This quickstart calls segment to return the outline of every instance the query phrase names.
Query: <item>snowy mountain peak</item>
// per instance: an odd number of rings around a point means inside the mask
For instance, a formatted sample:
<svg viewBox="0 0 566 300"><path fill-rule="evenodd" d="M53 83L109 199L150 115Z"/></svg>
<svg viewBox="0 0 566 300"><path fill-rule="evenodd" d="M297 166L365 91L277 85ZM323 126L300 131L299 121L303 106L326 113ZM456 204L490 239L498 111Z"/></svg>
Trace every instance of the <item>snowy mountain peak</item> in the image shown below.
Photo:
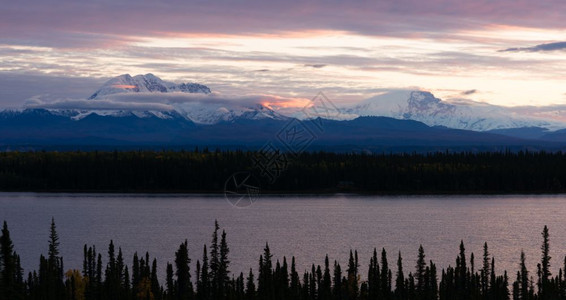
<svg viewBox="0 0 566 300"><path fill-rule="evenodd" d="M345 108L343 112L355 116L384 116L398 119L419 121L431 126L443 126L451 128L479 131L486 131L499 129L529 127L555 128L563 128L566 124L547 120L546 119L521 116L517 116L506 108L494 105L488 105L471 101L464 103L449 103L435 97L432 93L424 91L394 91L370 98L354 106Z"/></svg>
<svg viewBox="0 0 566 300"><path fill-rule="evenodd" d="M418 104L416 103L427 104L435 104L441 102L441 100L435 97L432 93L424 91L412 91L408 100L409 103L413 103Z"/></svg>
<svg viewBox="0 0 566 300"><path fill-rule="evenodd" d="M230 105L227 103L210 103L194 102L192 103L185 103L176 107L177 111L188 119L198 124L207 124L205 125L215 124L221 122L233 122L237 120L259 120L263 119L282 120L288 119L288 117L282 115L265 106L260 104L245 106L234 104Z"/></svg>
<svg viewBox="0 0 566 300"><path fill-rule="evenodd" d="M127 93L138 93L142 92L151 93L158 93L177 92L210 94L211 92L207 86L196 83L185 83L177 84L172 82L164 81L158 77L150 73L149 74L132 76L128 74L124 74L113 78L109 80L97 91L88 98L90 100L103 99L112 94Z"/></svg>
<svg viewBox="0 0 566 300"><path fill-rule="evenodd" d="M418 91L412 91L407 102L407 106L405 111L403 114L403 119L424 119L429 116L440 116L440 117L453 114L455 113L456 108L454 105L443 102L439 99L435 97L432 93L428 92Z"/></svg>
<svg viewBox="0 0 566 300"><path fill-rule="evenodd" d="M228 101L205 101L206 97L198 97L194 99L188 96L182 101L167 102L166 98L157 101L163 101L173 109L162 112L151 111L147 112L139 111L102 110L73 112L72 118L78 120L92 114L107 116L122 116L126 113L142 118L154 116L160 118L170 118L170 114L174 112L179 116L198 124L215 124L219 122L232 122L241 119L253 120L264 119L273 119L277 120L286 119L286 117L261 104L244 104ZM109 95L131 93L171 93L175 92L182 93L199 93L208 95L212 93L207 86L195 83L184 83L178 84L162 80L153 74L149 74L132 76L128 74L120 75L109 80L88 99L93 100L107 99ZM214 95L210 95L213 100Z"/></svg>

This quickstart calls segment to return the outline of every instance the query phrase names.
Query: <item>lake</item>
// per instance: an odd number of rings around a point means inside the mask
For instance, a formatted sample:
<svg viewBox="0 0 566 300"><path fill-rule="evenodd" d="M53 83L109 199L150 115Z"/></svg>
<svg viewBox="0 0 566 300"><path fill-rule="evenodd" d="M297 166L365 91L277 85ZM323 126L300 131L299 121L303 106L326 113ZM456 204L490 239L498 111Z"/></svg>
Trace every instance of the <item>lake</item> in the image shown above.
<svg viewBox="0 0 566 300"><path fill-rule="evenodd" d="M520 250L525 249L530 273L536 274L535 266L540 260L541 231L546 224L550 230L552 265L554 270L561 266L566 252L566 197L562 195L526 196L359 196L345 195L323 196L262 196L251 206L244 208L232 207L222 195L144 195L0 193L0 220L7 220L16 250L22 258L22 264L26 272L38 268L40 254L47 254L50 219L54 216L61 243L60 248L66 268L81 269L83 244L96 245L98 252L103 254L105 265L108 244L111 239L123 251L129 267L134 251L157 258L160 273L164 275L165 263L174 261L174 253L182 241L188 240L193 272L197 259L201 259L203 243L209 244L215 218L226 232L230 250L231 272L247 272L251 266L257 272L258 259L267 241L276 260L296 255L298 272L309 269L312 263L323 265L325 253L329 255L330 261L337 260L346 268L349 250L357 248L364 277L374 247L387 249L390 264L394 272L398 250L402 253L406 273L414 270L419 244L423 245L427 259L432 259L441 269L454 264L459 250L460 239L464 241L468 257L473 250L478 269L481 261L483 243L487 242L495 259L498 274L507 269L512 279L518 268Z"/></svg>

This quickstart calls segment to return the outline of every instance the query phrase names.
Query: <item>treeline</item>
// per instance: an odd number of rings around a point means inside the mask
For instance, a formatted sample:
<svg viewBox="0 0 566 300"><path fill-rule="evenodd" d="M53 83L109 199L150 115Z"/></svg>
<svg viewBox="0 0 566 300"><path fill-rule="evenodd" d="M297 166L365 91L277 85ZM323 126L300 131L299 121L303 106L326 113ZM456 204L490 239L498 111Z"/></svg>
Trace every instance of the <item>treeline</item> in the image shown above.
<svg viewBox="0 0 566 300"><path fill-rule="evenodd" d="M111 240L105 258L92 246L85 245L82 270L71 269L64 271L63 259L59 253L59 242L54 221L51 222L47 257L40 256L39 271L33 271L24 279L19 257L14 248L6 222L4 222L0 239L0 299L12 300L29 299L62 300L138 299L169 300L281 300L286 299L309 300L369 300L373 299L408 300L454 299L463 300L488 299L566 299L566 279L563 275L566 268L566 260L556 276L552 276L549 251L549 233L546 225L542 233L541 259L534 276L526 269L525 254L521 251L519 269L514 282L509 286L510 279L506 271L501 275L495 274L495 259L491 257L486 243L480 263L476 268L474 253L467 256L463 241L454 267L438 270L433 261L427 261L423 247L419 247L414 269L406 274L400 252L396 257L396 269L391 267L385 248L379 253L375 248L366 270L360 266L357 251L350 251L348 263L344 270L336 260L332 264L327 255L323 264L314 266L300 275L296 269L294 256L289 264L286 258L275 261L267 243L260 257L256 273L251 267L247 275L230 273L229 249L225 231L221 231L216 221L209 248L203 247L202 258L196 261L196 271L192 271L187 240L180 244L175 254L175 262L166 264L166 279L162 284L157 274L157 259L151 259L148 253L142 256L135 253L130 268L127 264L120 248L116 249Z"/></svg>
<svg viewBox="0 0 566 300"><path fill-rule="evenodd" d="M338 192L427 194L432 193L551 193L566 192L566 152L503 152L469 153L393 154L346 154L322 152L307 152L294 156L290 153L269 153L196 149L192 151L60 152L0 152L0 190L4 191L133 192L222 192L226 181L235 172L248 171L254 174L263 192Z"/></svg>

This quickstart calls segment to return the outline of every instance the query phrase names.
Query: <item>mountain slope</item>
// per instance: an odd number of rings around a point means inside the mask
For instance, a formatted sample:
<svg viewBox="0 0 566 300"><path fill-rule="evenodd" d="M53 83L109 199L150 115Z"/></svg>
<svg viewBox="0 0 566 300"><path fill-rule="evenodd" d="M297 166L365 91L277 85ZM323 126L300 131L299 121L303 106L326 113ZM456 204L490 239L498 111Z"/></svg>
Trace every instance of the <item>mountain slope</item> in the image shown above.
<svg viewBox="0 0 566 300"><path fill-rule="evenodd" d="M262 119L239 119L231 121L222 121L212 125L199 125L179 115L172 115L167 119L152 116L140 117L133 114L125 114L121 117L92 115L76 120L41 109L34 109L18 113L0 112L0 143L3 147L32 145L41 146L73 145L78 147L83 146L102 145L119 147L127 145L146 145L164 148L186 145L204 145L227 147L231 146L257 149L269 142L284 150L291 150L281 137L288 133L284 128L295 121L300 125L295 133L307 133L309 140L308 149L318 149L348 151L364 149L412 149L416 147L438 150L454 148L473 149L482 148L501 150L511 147L537 147L543 149L558 146L553 143L520 139L487 133L428 126L420 122L409 120L401 120L385 117L361 117L350 121L315 120L316 124L310 121Z"/></svg>
<svg viewBox="0 0 566 300"><path fill-rule="evenodd" d="M162 93L173 92L196 93L210 94L211 92L207 86L196 83L188 83L176 84L172 82L163 81L158 77L150 73L149 74L132 76L128 74L120 75L109 80L98 90L88 98L90 100L107 98L110 95L125 93Z"/></svg>
<svg viewBox="0 0 566 300"><path fill-rule="evenodd" d="M261 104L243 104L235 102L219 101L213 97L210 88L204 85L196 83L184 83L178 84L171 82L165 81L152 74L138 75L132 77L128 73L110 79L98 90L87 99L93 101L112 99L124 95L129 95L128 100L136 101L136 94L144 97L145 101L149 99L158 103L164 102L172 107L172 111L197 124L214 124L224 121L233 121L239 119L271 119L286 120L286 117ZM125 111L115 110L102 110L84 111L72 112L73 119L79 119L92 114L103 116L122 116ZM141 117L145 116L149 117L168 118L170 112L162 111L147 111L143 112L129 111ZM168 102L167 94L175 97L174 101Z"/></svg>
<svg viewBox="0 0 566 300"><path fill-rule="evenodd" d="M566 127L566 123L517 115L504 107L468 101L469 102L451 103L442 101L429 92L417 91L397 91L370 98L356 105L344 109L344 113L361 116L383 116L406 120L414 120L422 122L430 126L443 126L451 128L479 131L485 131L503 129L529 127L540 127L554 130Z"/></svg>

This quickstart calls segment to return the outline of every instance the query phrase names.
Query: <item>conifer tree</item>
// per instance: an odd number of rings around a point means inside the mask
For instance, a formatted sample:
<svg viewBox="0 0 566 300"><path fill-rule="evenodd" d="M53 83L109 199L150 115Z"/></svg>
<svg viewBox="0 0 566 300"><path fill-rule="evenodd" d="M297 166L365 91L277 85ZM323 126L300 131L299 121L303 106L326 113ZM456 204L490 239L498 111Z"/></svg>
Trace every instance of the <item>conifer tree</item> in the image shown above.
<svg viewBox="0 0 566 300"><path fill-rule="evenodd" d="M14 249L14 247L6 221L4 220L0 238L0 299L15 299L13 300L23 299L24 293L23 271L20 265L18 256Z"/></svg>
<svg viewBox="0 0 566 300"><path fill-rule="evenodd" d="M174 275L173 266L172 264L168 262L167 264L166 271L166 288L167 300L171 300L176 299L175 290L175 288L176 284L174 280Z"/></svg>
<svg viewBox="0 0 566 300"><path fill-rule="evenodd" d="M303 300L307 300L311 299L310 288L310 276L308 272L304 272L303 277L303 283L301 291L301 298L299 298ZM259 299L263 299L265 298L259 297Z"/></svg>
<svg viewBox="0 0 566 300"><path fill-rule="evenodd" d="M227 232L223 231L221 236L221 240L219 254L219 262L217 270L215 274L215 278L214 278L216 289L217 287L216 299L222 299L226 298L227 291L227 287L229 283L230 278L229 277L229 266L230 262L228 258L229 250L226 239L226 233Z"/></svg>
<svg viewBox="0 0 566 300"><path fill-rule="evenodd" d="M295 259L294 255L292 258L291 266L290 285L290 299L299 299L300 295L301 286L300 285L300 280L299 275L296 270Z"/></svg>
<svg viewBox="0 0 566 300"><path fill-rule="evenodd" d="M520 299L529 299L529 293L530 295L529 289L530 285L529 282L529 278L528 271L526 266L526 262L525 255L524 251L521 251L520 262L520 271L518 272L519 278L519 291Z"/></svg>
<svg viewBox="0 0 566 300"><path fill-rule="evenodd" d="M150 280L151 284L151 290L154 296L154 300L161 300L161 287L159 283L157 272L157 261L154 257L154 259L152 263ZM192 283L190 289L192 290Z"/></svg>
<svg viewBox="0 0 566 300"><path fill-rule="evenodd" d="M430 265L429 284L429 291L430 291L429 295L430 295L429 299L433 299L435 300L437 299L438 291L437 271L436 266L432 261L430 261Z"/></svg>
<svg viewBox="0 0 566 300"><path fill-rule="evenodd" d="M549 253L550 252L549 239L549 232L547 226L545 225L542 232L543 242L541 246L541 258L540 281L540 293L541 299L548 299L552 293L552 287L549 280L551 275L550 267L550 263L551 257Z"/></svg>
<svg viewBox="0 0 566 300"><path fill-rule="evenodd" d="M54 218L52 218L50 229L49 239L48 256L46 260L43 256L40 259L40 275L39 273L40 291L46 300L54 300L63 299L65 296L65 288L63 278L63 260L59 255L59 238L56 229Z"/></svg>
<svg viewBox="0 0 566 300"><path fill-rule="evenodd" d="M417 260L415 277L416 283L416 292L418 299L424 299L425 283L425 278L426 264L424 250L421 244L418 251L418 258Z"/></svg>
<svg viewBox="0 0 566 300"><path fill-rule="evenodd" d="M266 244L263 255L260 256L259 268L258 289L258 298L261 300L270 300L274 298L273 291L273 284L272 255L270 251L268 243Z"/></svg>
<svg viewBox="0 0 566 300"><path fill-rule="evenodd" d="M210 290L211 286L210 281L210 275L208 259L207 252L207 248L205 244L203 248L202 266L200 271L200 275L199 286L197 286L198 291L199 299L204 300L210 299Z"/></svg>
<svg viewBox="0 0 566 300"><path fill-rule="evenodd" d="M316 268L316 273L315 271L316 277L316 289L317 299L320 299L321 295L322 283L322 278L323 276L321 268L319 264ZM314 267L314 264L313 265Z"/></svg>
<svg viewBox="0 0 566 300"><path fill-rule="evenodd" d="M280 287L279 289L280 293L279 298L282 299L288 299L289 297L290 291L289 282L288 263L287 265L286 257L283 257L283 263L280 269L280 272L278 276L278 283Z"/></svg>
<svg viewBox="0 0 566 300"><path fill-rule="evenodd" d="M403 271L403 266L402 261L401 252L399 251L397 263L396 288L395 286L395 298L398 299L406 299L407 297L405 282L405 277Z"/></svg>
<svg viewBox="0 0 566 300"><path fill-rule="evenodd" d="M255 299L256 295L256 290L254 277L252 269L250 268L248 276L246 280L246 290L245 299L247 300L251 300ZM294 298L292 299L296 299L298 298Z"/></svg>
<svg viewBox="0 0 566 300"><path fill-rule="evenodd" d="M380 285L380 289L382 297L381 298L386 300L391 298L391 280L390 271L387 259L387 255L386 251L383 247L382 249L381 258L381 264Z"/></svg>
<svg viewBox="0 0 566 300"><path fill-rule="evenodd" d="M489 283L490 289L488 293L488 297L491 297L491 299L498 299L496 298L497 296L498 286L496 281L495 268L495 260L493 256L491 260L490 275L491 273L490 280L490 285Z"/></svg>
<svg viewBox="0 0 566 300"><path fill-rule="evenodd" d="M415 280L414 276L411 271L408 276L408 279L406 285L407 287L408 299L412 300L419 299L419 297L416 284L415 285ZM423 282L424 280L424 273L423 275Z"/></svg>
<svg viewBox="0 0 566 300"><path fill-rule="evenodd" d="M343 299L342 294L343 296L342 287L343 286L342 279L342 273L341 268L339 263L335 260L334 262L333 287L333 296L335 300L339 300Z"/></svg>
<svg viewBox="0 0 566 300"><path fill-rule="evenodd" d="M458 292L458 299L468 299L470 295L467 284L468 283L467 272L467 267L465 249L463 239L460 244L460 252L457 261L456 268L455 273L456 271L456 289Z"/></svg>
<svg viewBox="0 0 566 300"><path fill-rule="evenodd" d="M332 295L331 284L331 278L329 264L329 259L327 254L325 257L325 262L324 273L322 281L322 286L320 289L320 296L319 300L330 300Z"/></svg>
<svg viewBox="0 0 566 300"><path fill-rule="evenodd" d="M350 254L347 272L348 299L355 299L358 297L359 289L359 285L358 270L359 266L357 262L357 251L355 251L355 257L353 254L351 249Z"/></svg>
<svg viewBox="0 0 566 300"><path fill-rule="evenodd" d="M191 281L190 268L190 260L188 250L188 244L186 239L185 242L180 244L179 248L175 254L176 283L176 289L175 293L177 297L177 299L182 300L191 299L193 295L193 289Z"/></svg>
<svg viewBox="0 0 566 300"><path fill-rule="evenodd" d="M123 266L119 266L118 261L115 254L115 247L111 239L108 250L108 263L105 272L104 290L106 298L112 298L120 296L121 284L122 270L119 268L123 268ZM121 255L120 256L120 260L122 260ZM123 262L119 263L123 265Z"/></svg>
<svg viewBox="0 0 566 300"><path fill-rule="evenodd" d="M214 229L212 236L212 240L210 250L210 270L209 274L210 280L210 291L212 299L219 299L217 281L219 268L220 268L220 247L218 239L218 235L219 227L218 222L219 221L215 220Z"/></svg>
<svg viewBox="0 0 566 300"><path fill-rule="evenodd" d="M316 269L314 264L312 264L311 271L309 278L309 295L311 300L316 300L317 298L317 286L316 273Z"/></svg>
<svg viewBox="0 0 566 300"><path fill-rule="evenodd" d="M368 295L369 299L375 299L381 296L380 293L380 273L378 261L376 248L374 248L372 257L370 259L370 263L368 273Z"/></svg>

